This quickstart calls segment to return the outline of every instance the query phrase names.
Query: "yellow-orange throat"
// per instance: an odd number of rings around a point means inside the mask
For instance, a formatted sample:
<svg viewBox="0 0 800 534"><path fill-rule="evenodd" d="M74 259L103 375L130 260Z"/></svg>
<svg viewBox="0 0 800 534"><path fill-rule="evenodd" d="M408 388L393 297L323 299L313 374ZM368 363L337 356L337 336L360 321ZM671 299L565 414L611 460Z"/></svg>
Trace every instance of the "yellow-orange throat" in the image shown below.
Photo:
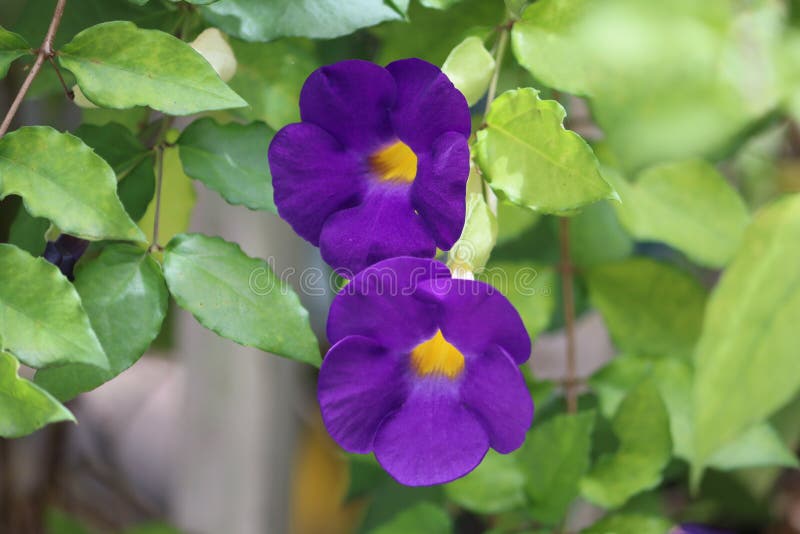
<svg viewBox="0 0 800 534"><path fill-rule="evenodd" d="M411 183L416 178L418 158L408 145L399 140L377 151L369 157L369 163L373 171L381 181Z"/></svg>
<svg viewBox="0 0 800 534"><path fill-rule="evenodd" d="M419 376L437 375L453 379L457 378L463 371L465 363L463 354L445 339L440 330L437 330L436 334L430 339L420 344L412 350L411 355L412 367Z"/></svg>

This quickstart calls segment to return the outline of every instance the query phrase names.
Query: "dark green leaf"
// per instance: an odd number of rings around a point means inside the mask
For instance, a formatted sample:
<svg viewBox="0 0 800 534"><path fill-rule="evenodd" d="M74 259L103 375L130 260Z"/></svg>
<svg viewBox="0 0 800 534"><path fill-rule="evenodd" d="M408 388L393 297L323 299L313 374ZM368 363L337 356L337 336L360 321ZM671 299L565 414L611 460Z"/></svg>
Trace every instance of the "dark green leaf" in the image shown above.
<svg viewBox="0 0 800 534"><path fill-rule="evenodd" d="M146 105L172 115L186 115L203 111L241 107L247 104L223 82L204 58L184 42L164 32L137 28L135 24L125 21L116 21L96 25L81 32L59 52L59 62L75 75L82 91L89 100L102 107L122 109Z"/></svg>
<svg viewBox="0 0 800 534"><path fill-rule="evenodd" d="M245 125L234 123L220 125L210 118L204 118L196 121L186 128L179 139L180 156L184 171L187 175L202 182L208 187L218 192L231 204L241 204L251 209L269 211L276 213L273 197L270 172L266 156L269 144L275 132L266 124L255 122Z"/></svg>
<svg viewBox="0 0 800 534"><path fill-rule="evenodd" d="M12 356L0 350L0 437L7 438L15 438L29 434L50 423L61 421L76 421L70 411L44 390L27 380L18 376L19 362Z"/></svg>
<svg viewBox="0 0 800 534"><path fill-rule="evenodd" d="M320 362L318 343L309 325L308 313L302 306L296 294L282 280L278 279L265 262L249 257L236 245L220 239L196 234L181 234L171 240L165 252L164 269L169 289L180 306L191 312L201 324L220 335L243 345L256 347L281 356L318 366Z"/></svg>
<svg viewBox="0 0 800 534"><path fill-rule="evenodd" d="M450 499L463 508L479 514L496 514L512 510L522 505L525 500L525 477L522 470L513 455L502 455L490 450L479 466L464 477L445 486L445 493Z"/></svg>
<svg viewBox="0 0 800 534"><path fill-rule="evenodd" d="M0 78L4 78L7 73L10 65L15 59L30 53L30 47L22 36L7 30L0 26Z"/></svg>
<svg viewBox="0 0 800 534"><path fill-rule="evenodd" d="M85 365L66 365L39 370L35 378L36 382L60 399L67 400L82 392L91 390L121 373L138 360L158 334L167 310L168 293L160 267L147 253L132 245L117 244L106 247L98 257L83 263L77 272L74 284L93 327L109 359L109 370L105 371Z"/></svg>
<svg viewBox="0 0 800 534"><path fill-rule="evenodd" d="M452 530L452 523L450 518L444 510L433 504L426 502L422 502L397 514L389 521L370 531L370 534L449 534Z"/></svg>
<svg viewBox="0 0 800 534"><path fill-rule="evenodd" d="M38 368L69 363L83 363L107 369L108 360L92 328L75 289L55 266L40 258L35 258L12 245L0 244L0 306L0 349L10 352L28 366Z"/></svg>
<svg viewBox="0 0 800 534"><path fill-rule="evenodd" d="M24 206L20 206L9 228L8 242L26 251L34 256L40 256L44 252L46 245L45 233L49 230L50 222L43 218L32 217L26 210Z"/></svg>
<svg viewBox="0 0 800 534"><path fill-rule="evenodd" d="M668 534L671 530L673 526L672 522L667 519L662 517L639 514L625 513L606 515L604 518L590 527L581 531L581 534Z"/></svg>
<svg viewBox="0 0 800 534"><path fill-rule="evenodd" d="M113 171L103 159L98 156L78 138L42 125L22 128L0 139L0 197L15 194L23 197L26 208L31 215L48 218L63 232L91 240L114 239L144 241L144 237L125 212L116 193L116 181Z"/></svg>

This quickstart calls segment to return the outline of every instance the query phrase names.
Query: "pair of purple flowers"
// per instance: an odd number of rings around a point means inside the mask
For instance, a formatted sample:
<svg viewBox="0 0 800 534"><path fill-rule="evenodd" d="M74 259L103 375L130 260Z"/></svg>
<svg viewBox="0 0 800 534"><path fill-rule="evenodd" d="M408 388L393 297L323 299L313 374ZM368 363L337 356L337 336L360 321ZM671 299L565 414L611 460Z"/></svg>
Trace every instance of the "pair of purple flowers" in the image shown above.
<svg viewBox="0 0 800 534"><path fill-rule="evenodd" d="M464 224L466 185L469 169L470 114L465 98L436 66L417 59L406 59L384 67L354 59L318 69L307 80L299 96L302 122L288 125L277 133L268 151L278 212L300 236L320 247L324 260L352 280L332 302L327 327L331 347L323 361L317 390L323 418L330 435L346 450L358 453L374 452L378 462L398 481L409 486L445 483L464 475L478 465L490 447L505 454L521 446L533 417L533 404L518 366L528 359L532 345L518 313L504 296L483 282L451 278L448 267L432 259L437 247L447 251L459 237Z"/></svg>

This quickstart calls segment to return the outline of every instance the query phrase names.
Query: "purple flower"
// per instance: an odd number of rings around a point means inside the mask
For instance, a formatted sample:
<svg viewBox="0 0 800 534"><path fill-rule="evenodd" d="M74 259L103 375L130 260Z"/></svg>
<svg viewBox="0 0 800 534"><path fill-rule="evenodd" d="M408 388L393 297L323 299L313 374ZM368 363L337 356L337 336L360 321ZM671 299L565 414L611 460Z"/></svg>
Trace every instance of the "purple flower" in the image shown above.
<svg viewBox="0 0 800 534"><path fill-rule="evenodd" d="M674 528L669 534L733 534L732 532L695 524L683 524Z"/></svg>
<svg viewBox="0 0 800 534"><path fill-rule="evenodd" d="M358 453L374 452L378 462L399 482L410 486L444 483L465 475L479 464L489 447L505 454L520 447L533 418L533 404L518 366L527 360L532 346L520 317L508 300L491 286L479 281L452 279L446 266L434 260L403 257L382 261L360 272L335 298L331 306L327 327L328 338L333 345L322 362L317 391L323 418L330 435L346 450Z"/></svg>
<svg viewBox="0 0 800 534"><path fill-rule="evenodd" d="M459 237L464 222L466 185L469 169L470 114L465 98L436 66L418 59L407 59L391 63L385 68L362 60L349 60L320 68L308 77L300 94L301 122L286 126L277 133L269 147L269 161L273 179L274 197L279 213L299 235L321 249L322 257L334 268L356 272L380 260L403 255L432 258L437 247L447 251Z"/></svg>

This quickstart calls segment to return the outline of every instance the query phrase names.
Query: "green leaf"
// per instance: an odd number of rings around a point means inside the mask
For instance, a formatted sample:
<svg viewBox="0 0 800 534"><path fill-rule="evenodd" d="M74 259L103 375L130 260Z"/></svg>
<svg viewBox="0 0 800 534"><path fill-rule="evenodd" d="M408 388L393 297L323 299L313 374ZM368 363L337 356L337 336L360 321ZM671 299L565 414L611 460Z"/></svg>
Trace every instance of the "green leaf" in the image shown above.
<svg viewBox="0 0 800 534"><path fill-rule="evenodd" d="M74 74L84 95L97 106L122 109L145 105L171 115L186 115L203 111L241 107L247 104L223 82L204 58L184 42L164 32L137 28L135 24L125 21L116 21L96 25L81 32L59 52L59 62Z"/></svg>
<svg viewBox="0 0 800 534"><path fill-rule="evenodd" d="M76 274L74 284L93 327L109 360L109 369L105 371L89 366L76 364L53 367L41 370L36 374L35 381L61 400L67 400L82 392L88 391L115 377L135 363L147 349L158 334L167 310L168 293L160 267L152 257L137 247L123 244L114 244L105 248L97 258L82 263Z"/></svg>
<svg viewBox="0 0 800 534"><path fill-rule="evenodd" d="M60 133L50 127L32 126L22 128L3 137L0 141L0 198L15 193L24 199L26 209L32 216L48 218L64 232L90 240L113 239L144 241L144 237L125 212L116 193L116 181L113 171L103 159L97 155L79 139L67 133Z"/></svg>
<svg viewBox="0 0 800 534"><path fill-rule="evenodd" d="M384 21L403 19L402 15L383 0L352 0L343 3L336 0L273 0L266 2L259 0L221 0L204 8L203 15L209 23L220 28L227 33L249 41L269 41L280 37L295 36L327 39L349 34L360 28L372 26ZM404 12L408 6L408 0L394 0L394 4Z"/></svg>
<svg viewBox="0 0 800 534"><path fill-rule="evenodd" d="M588 500L602 507L611 508L619 507L631 497L643 491L657 486L661 479L661 472L670 459L672 448L668 413L655 384L647 379L631 391L622 402L612 422L613 430L619 441L619 447L616 452L602 456L589 473L581 482L581 494Z"/></svg>
<svg viewBox="0 0 800 534"><path fill-rule="evenodd" d="M540 220L541 214L515 205L507 202L498 202L498 207L497 216L499 229L498 227L497 245L515 240L531 228Z"/></svg>
<svg viewBox="0 0 800 534"><path fill-rule="evenodd" d="M153 197L155 190L154 154L125 127L113 122L100 126L84 123L73 133L80 138L110 165L116 174L118 182L117 189L118 195L130 217L135 221L141 219Z"/></svg>
<svg viewBox="0 0 800 534"><path fill-rule="evenodd" d="M665 518L641 514L625 513L606 515L605 517L590 527L581 531L581 534L668 534L671 530L673 526L672 522Z"/></svg>
<svg viewBox="0 0 800 534"><path fill-rule="evenodd" d="M747 208L737 192L713 166L702 160L690 160L651 167L640 175L635 184L629 184L618 177L612 182L622 198L622 203L615 205L623 225L639 240L664 242L683 252L690 258L699 264L711 267L722 267L728 263L738 247L750 218Z"/></svg>
<svg viewBox="0 0 800 534"><path fill-rule="evenodd" d="M274 204L270 170L265 156L275 131L265 124L256 122L245 125L233 123L221 125L209 117L194 122L185 129L178 141L181 161L186 174L202 182L208 187L219 193L231 204L241 204L251 209L277 212Z"/></svg>
<svg viewBox="0 0 800 534"><path fill-rule="evenodd" d="M3 78L7 74L10 64L16 59L24 55L31 53L30 47L23 37L15 33L9 31L0 26L0 78Z"/></svg>
<svg viewBox="0 0 800 534"><path fill-rule="evenodd" d="M709 461L709 466L721 470L732 470L751 467L777 466L791 468L800 468L800 462L794 452L786 446L774 428L765 422L753 426L714 453Z"/></svg>
<svg viewBox="0 0 800 534"><path fill-rule="evenodd" d="M584 268L627 258L633 252L634 244L631 238L622 227L612 206L619 206L619 202L601 201L586 207L578 214L570 218L570 226L569 230L571 259L574 264ZM554 234L558 232L558 221L552 220Z"/></svg>
<svg viewBox="0 0 800 534"><path fill-rule="evenodd" d="M495 59L485 48L482 40L474 36L467 38L456 46L450 53L442 66L442 70L459 91L463 93L469 105L473 106L487 91L495 66Z"/></svg>
<svg viewBox="0 0 800 534"><path fill-rule="evenodd" d="M446 9L457 3L462 0L420 0L420 4L426 7L436 9Z"/></svg>
<svg viewBox="0 0 800 534"><path fill-rule="evenodd" d="M247 100L250 106L231 111L236 115L248 121L255 120L263 121L276 130L289 123L299 121L299 95L306 78L319 66L319 62L315 56L311 44L297 39L284 39L269 43L249 43L231 38L230 43L234 51L238 64L235 76L230 80L230 86Z"/></svg>
<svg viewBox="0 0 800 534"><path fill-rule="evenodd" d="M503 455L490 450L479 466L473 471L464 477L444 486L447 497L463 508L479 514L497 514L512 510L522 505L525 501L525 477L513 455Z"/></svg>
<svg viewBox="0 0 800 534"><path fill-rule="evenodd" d="M453 528L451 519L446 512L437 506L428 502L421 502L397 514L390 520L377 528L370 530L370 534L449 534Z"/></svg>
<svg viewBox="0 0 800 534"><path fill-rule="evenodd" d="M43 255L46 245L45 233L49 230L50 224L46 219L33 217L27 212L24 206L20 206L9 228L8 242L35 256Z"/></svg>
<svg viewBox="0 0 800 534"><path fill-rule="evenodd" d="M590 269L586 272L591 301L600 311L616 345L623 351L635 353L658 355L690 355L700 334L706 298L705 291L693 277L667 264L641 257L635 257L620 262L601 264Z"/></svg>
<svg viewBox="0 0 800 534"><path fill-rule="evenodd" d="M695 352L696 377L694 391L695 442L693 466L696 475L714 453L754 424L765 419L792 398L800 387L800 376L797 372L796 318L800 315L800 256L800 195L791 195L762 210L747 231L741 247L712 294L705 317L702 335Z"/></svg>
<svg viewBox="0 0 800 534"><path fill-rule="evenodd" d="M600 174L597 160L588 144L577 134L563 128L564 109L558 102L539 99L537 91L529 88L506 92L494 101L486 119L487 127L477 133L477 158L484 175L498 194L514 203L547 213L565 213L600 200L613 197L613 190Z"/></svg>
<svg viewBox="0 0 800 534"><path fill-rule="evenodd" d="M585 411L577 414L560 414L540 424L534 426L518 456L518 461L525 470L527 477L526 489L531 502L530 514L537 520L549 524L556 524L562 521L570 504L578 494L580 480L589 468L590 462L591 440L596 414L592 411Z"/></svg>
<svg viewBox="0 0 800 534"><path fill-rule="evenodd" d="M474 273L483 269L487 262L496 241L498 228L496 218L487 205L481 194L472 193L468 195L464 228L458 240L451 249L448 255L448 265L455 274L456 271Z"/></svg>
<svg viewBox="0 0 800 534"><path fill-rule="evenodd" d="M198 234L181 234L171 240L165 251L164 271L170 291L180 306L191 312L202 325L221 336L247 346L252 346L284 357L319 366L320 358L318 343L309 325L308 313L302 306L295 292L278 278L264 261L249 257L235 244Z"/></svg>
<svg viewBox="0 0 800 534"><path fill-rule="evenodd" d="M50 507L46 513L46 534L91 534L79 520L56 508Z"/></svg>
<svg viewBox="0 0 800 534"><path fill-rule="evenodd" d="M70 411L44 390L27 380L18 376L19 362L12 356L0 350L0 436L4 438L14 438L27 435L50 423L61 421L76 421Z"/></svg>
<svg viewBox="0 0 800 534"><path fill-rule="evenodd" d="M107 369L108 360L92 328L76 291L56 267L41 258L35 258L12 245L0 244L0 306L0 349L11 353L28 366L36 368L69 363L83 363Z"/></svg>

